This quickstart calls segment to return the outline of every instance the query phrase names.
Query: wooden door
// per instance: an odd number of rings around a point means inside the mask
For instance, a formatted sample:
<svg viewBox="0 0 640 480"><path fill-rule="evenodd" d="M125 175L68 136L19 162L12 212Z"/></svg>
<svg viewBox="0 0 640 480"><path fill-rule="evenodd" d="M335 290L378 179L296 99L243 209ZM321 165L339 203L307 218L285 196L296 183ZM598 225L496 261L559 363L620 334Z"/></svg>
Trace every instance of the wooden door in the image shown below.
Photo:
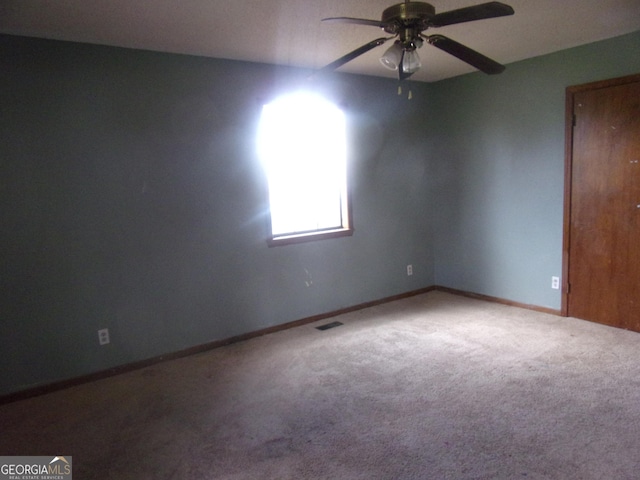
<svg viewBox="0 0 640 480"><path fill-rule="evenodd" d="M569 200L567 313L571 316L640 332L640 76L626 78L631 81L593 84L594 88L580 89L572 93L572 133Z"/></svg>

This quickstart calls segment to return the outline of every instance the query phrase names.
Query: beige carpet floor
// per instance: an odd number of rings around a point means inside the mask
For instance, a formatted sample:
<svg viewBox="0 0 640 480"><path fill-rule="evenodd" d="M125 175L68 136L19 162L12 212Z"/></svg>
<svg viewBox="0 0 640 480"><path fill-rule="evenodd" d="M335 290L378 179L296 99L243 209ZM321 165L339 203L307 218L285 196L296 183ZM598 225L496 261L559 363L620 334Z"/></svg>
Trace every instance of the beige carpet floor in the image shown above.
<svg viewBox="0 0 640 480"><path fill-rule="evenodd" d="M378 306L34 398L0 406L0 455L72 455L75 479L633 479L640 479L640 334L573 319L554 316L434 291L426 294ZM337 320L344 325L323 332L313 327Z"/></svg>

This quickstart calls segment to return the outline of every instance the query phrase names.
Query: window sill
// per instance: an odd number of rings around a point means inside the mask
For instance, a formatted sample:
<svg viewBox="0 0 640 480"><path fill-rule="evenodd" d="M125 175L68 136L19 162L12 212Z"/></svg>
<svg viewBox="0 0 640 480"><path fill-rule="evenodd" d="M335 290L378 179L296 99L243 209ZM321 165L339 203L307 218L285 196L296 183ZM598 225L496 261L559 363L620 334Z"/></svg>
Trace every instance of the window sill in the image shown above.
<svg viewBox="0 0 640 480"><path fill-rule="evenodd" d="M268 239L267 242L268 246L271 247L302 243L333 238L345 237L353 235L353 228L340 228L342 229L337 229L318 232L314 232L299 234L286 235Z"/></svg>

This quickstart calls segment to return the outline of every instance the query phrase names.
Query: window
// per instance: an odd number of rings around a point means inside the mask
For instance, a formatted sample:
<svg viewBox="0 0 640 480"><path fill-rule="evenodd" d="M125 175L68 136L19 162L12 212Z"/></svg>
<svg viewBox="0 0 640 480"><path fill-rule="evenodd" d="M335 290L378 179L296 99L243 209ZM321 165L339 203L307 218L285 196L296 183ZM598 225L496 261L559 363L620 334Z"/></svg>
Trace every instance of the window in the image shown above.
<svg viewBox="0 0 640 480"><path fill-rule="evenodd" d="M344 113L335 105L316 94L305 92L299 92L276 99L263 107L258 136L258 152L265 169L268 183L270 211L270 244L275 245L351 234L347 197L346 120Z"/></svg>

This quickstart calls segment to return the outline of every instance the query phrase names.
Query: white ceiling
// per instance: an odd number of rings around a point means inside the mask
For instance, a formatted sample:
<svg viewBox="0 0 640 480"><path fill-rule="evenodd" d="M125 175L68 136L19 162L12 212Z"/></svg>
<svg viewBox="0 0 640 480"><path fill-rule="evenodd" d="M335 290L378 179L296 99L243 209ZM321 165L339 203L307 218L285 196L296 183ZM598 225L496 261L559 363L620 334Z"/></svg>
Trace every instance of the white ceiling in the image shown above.
<svg viewBox="0 0 640 480"><path fill-rule="evenodd" d="M318 68L383 34L379 28L367 26L321 23L322 17L345 16L379 20L383 9L401 0L58 0L0 0L0 33L57 39L292 66ZM502 0L514 8L515 16L483 20L439 28L437 32L464 44L504 64L640 30L640 0ZM429 45L424 45L419 51L424 68L411 78L420 81L434 81L474 71L468 65ZM377 60L387 47L382 45L342 67L341 71L389 77L396 74L383 68ZM430 0L437 13L480 3L487 0Z"/></svg>

